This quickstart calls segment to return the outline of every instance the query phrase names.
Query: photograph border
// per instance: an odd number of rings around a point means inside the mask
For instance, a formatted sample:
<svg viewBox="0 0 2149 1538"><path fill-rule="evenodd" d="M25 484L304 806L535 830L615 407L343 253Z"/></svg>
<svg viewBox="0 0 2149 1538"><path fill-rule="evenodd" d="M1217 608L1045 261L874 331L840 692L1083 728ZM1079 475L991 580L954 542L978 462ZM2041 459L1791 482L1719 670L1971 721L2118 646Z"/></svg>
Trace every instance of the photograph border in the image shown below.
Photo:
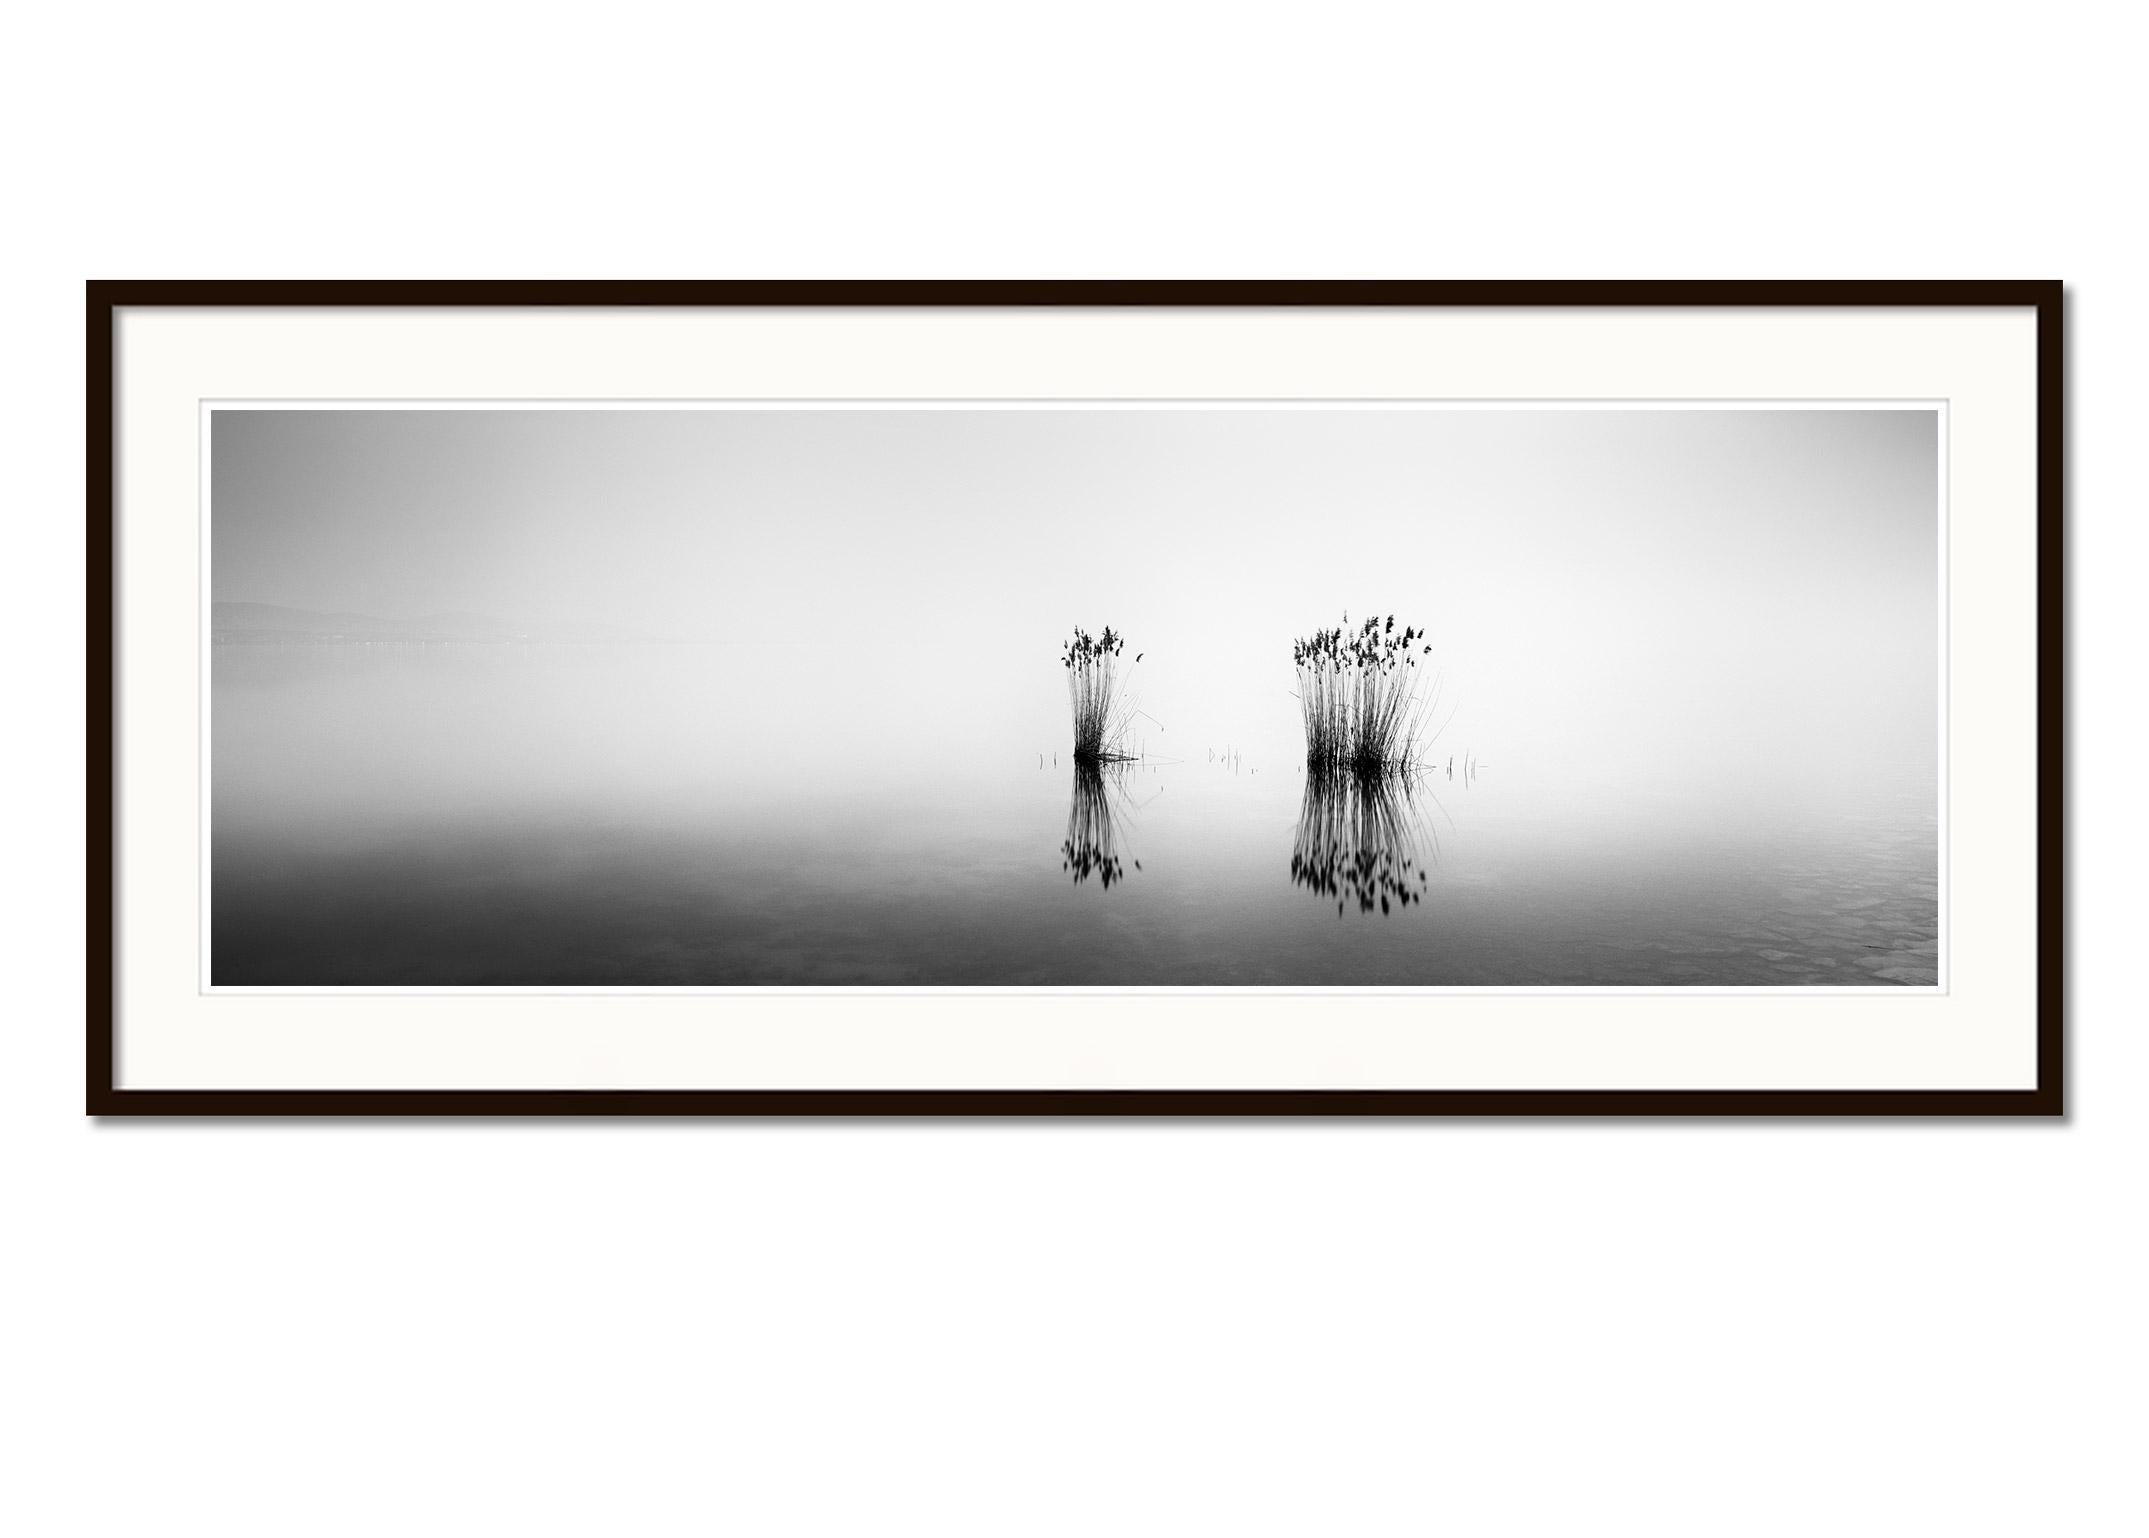
<svg viewBox="0 0 2149 1538"><path fill-rule="evenodd" d="M2056 281L1063 281L777 282L745 281L92 281L87 284L87 1096L90 1115L637 1116L1370 1116L2058 1116L2064 1113L2064 456L2063 285ZM2034 310L2036 324L2037 954L2036 1085L2004 1090L1060 1089L151 1090L117 1085L117 671L116 324L119 311L136 308L372 308L1204 308L1982 308Z"/></svg>

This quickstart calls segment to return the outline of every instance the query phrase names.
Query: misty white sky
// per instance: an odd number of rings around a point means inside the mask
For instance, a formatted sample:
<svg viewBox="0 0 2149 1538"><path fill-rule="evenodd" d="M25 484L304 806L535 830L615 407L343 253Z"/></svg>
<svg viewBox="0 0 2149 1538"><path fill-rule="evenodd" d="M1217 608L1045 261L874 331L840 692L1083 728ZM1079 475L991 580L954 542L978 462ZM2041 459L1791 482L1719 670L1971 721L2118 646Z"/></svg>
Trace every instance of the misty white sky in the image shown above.
<svg viewBox="0 0 2149 1538"><path fill-rule="evenodd" d="M1930 747L1938 704L1937 417L1929 411L1272 410L399 411L217 412L211 512L214 597L405 617L462 609L530 623L603 622L712 644L738 709L762 721L811 714L849 733L918 745L986 734L1047 747L1065 732L1058 645L1074 624L1125 631L1142 700L1183 756L1225 739L1287 753L1297 731L1289 656L1294 635L1374 611L1427 627L1467 734L1483 756L1519 749L1581 757L1613 746L1761 765L1786 751L1903 755Z"/></svg>

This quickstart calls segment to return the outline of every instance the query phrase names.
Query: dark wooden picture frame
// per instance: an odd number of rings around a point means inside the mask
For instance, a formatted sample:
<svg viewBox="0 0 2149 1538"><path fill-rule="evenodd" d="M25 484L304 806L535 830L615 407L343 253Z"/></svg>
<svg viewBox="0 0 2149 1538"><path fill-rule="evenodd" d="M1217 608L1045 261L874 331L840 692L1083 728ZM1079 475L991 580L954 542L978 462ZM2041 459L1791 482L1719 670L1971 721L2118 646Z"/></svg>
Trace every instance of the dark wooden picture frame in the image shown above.
<svg viewBox="0 0 2149 1538"><path fill-rule="evenodd" d="M94 1116L1334 1116L2061 1116L2064 1106L2064 455L2063 285L2055 281L1261 282L189 282L93 281L87 285L87 1111ZM2001 309L2034 311L2036 342L2036 1085L2019 1089L1730 1090L1100 1089L940 1090L178 1090L123 1087L118 1081L117 936L117 673L116 324L120 311L139 308L803 307L1623 308Z"/></svg>

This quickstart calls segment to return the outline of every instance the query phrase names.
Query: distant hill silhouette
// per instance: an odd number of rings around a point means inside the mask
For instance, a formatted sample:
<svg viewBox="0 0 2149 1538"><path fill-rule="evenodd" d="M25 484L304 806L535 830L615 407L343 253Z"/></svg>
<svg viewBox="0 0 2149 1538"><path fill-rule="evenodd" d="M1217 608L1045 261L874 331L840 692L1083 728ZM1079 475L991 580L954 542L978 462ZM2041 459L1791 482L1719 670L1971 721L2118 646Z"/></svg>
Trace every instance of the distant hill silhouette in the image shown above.
<svg viewBox="0 0 2149 1538"><path fill-rule="evenodd" d="M220 642L306 642L326 644L357 642L425 642L642 643L658 639L624 627L601 625L524 624L473 612L457 611L397 620L344 611L322 612L264 603L217 601L212 604L212 638Z"/></svg>

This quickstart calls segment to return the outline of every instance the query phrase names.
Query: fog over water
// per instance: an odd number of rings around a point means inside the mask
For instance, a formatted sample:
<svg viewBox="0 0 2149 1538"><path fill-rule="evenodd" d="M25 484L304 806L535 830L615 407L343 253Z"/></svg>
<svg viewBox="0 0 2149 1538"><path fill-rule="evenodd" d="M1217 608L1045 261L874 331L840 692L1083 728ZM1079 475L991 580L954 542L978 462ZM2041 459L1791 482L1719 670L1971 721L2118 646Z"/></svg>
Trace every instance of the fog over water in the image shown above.
<svg viewBox="0 0 2149 1538"><path fill-rule="evenodd" d="M212 973L217 983L1931 983L1937 961L1938 423L1932 411L967 409L706 411L217 411L212 422ZM1291 642L1349 612L1423 627L1441 678L1429 772L1394 796L1307 793ZM1123 632L1142 760L1088 782L1074 776L1060 646L1075 625Z"/></svg>

